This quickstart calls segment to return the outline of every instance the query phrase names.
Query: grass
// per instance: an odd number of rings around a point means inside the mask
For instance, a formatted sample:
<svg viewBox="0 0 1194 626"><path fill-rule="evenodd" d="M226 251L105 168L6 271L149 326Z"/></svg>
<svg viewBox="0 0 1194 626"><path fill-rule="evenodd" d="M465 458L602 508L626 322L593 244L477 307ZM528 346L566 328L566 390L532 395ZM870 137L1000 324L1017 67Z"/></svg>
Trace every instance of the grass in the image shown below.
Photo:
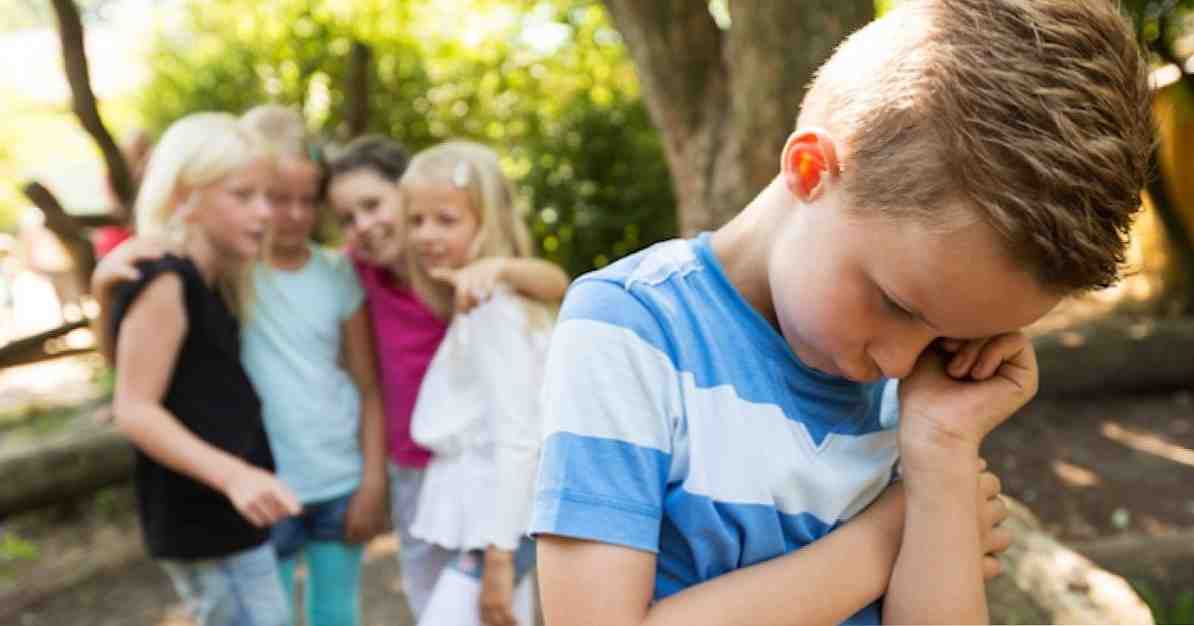
<svg viewBox="0 0 1194 626"><path fill-rule="evenodd" d="M1194 589L1184 589L1172 594L1165 594L1149 583L1138 579L1132 579L1131 584L1151 610L1156 624L1194 624Z"/></svg>

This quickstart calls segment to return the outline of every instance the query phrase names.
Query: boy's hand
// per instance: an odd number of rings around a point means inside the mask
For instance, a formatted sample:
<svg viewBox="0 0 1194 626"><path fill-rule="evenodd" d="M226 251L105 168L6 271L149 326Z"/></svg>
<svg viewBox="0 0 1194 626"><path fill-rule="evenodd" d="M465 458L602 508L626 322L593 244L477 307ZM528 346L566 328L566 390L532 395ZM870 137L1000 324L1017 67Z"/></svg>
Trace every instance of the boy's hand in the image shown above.
<svg viewBox="0 0 1194 626"><path fill-rule="evenodd" d="M506 264L505 259L492 257L478 260L460 269L436 268L429 272L433 278L449 283L455 288L455 308L457 312L468 312L489 299L502 279Z"/></svg>
<svg viewBox="0 0 1194 626"><path fill-rule="evenodd" d="M384 532L386 519L386 487L384 483L379 485L362 483L350 499L345 518L345 538L348 543L364 543Z"/></svg>
<svg viewBox="0 0 1194 626"><path fill-rule="evenodd" d="M283 483L272 474L254 466L245 464L233 474L224 487L224 493L242 516L258 527L267 527L287 517L298 514L301 510L301 506L295 494Z"/></svg>
<svg viewBox="0 0 1194 626"><path fill-rule="evenodd" d="M1000 574L1002 567L997 555L1007 550L1012 541L1011 532L999 526L1008 516L1008 509L1001 497L1001 482L993 473L985 471L986 462L980 459L979 490L979 528L984 552L983 565L983 578L990 579Z"/></svg>
<svg viewBox="0 0 1194 626"><path fill-rule="evenodd" d="M164 255L166 251L165 246L156 240L145 238L134 238L120 244L101 259L92 276L92 293L105 293L121 282L135 281L141 276L135 265L138 261L157 259Z"/></svg>
<svg viewBox="0 0 1194 626"><path fill-rule="evenodd" d="M1026 335L1016 332L961 345L949 364L972 380L960 380L947 370L947 355L933 345L922 354L912 373L900 383L900 446L905 472L930 471L945 458L957 458L958 454L976 457L979 445L987 434L1030 400L1038 390L1038 369L1034 351Z"/></svg>
<svg viewBox="0 0 1194 626"><path fill-rule="evenodd" d="M513 598L515 569L512 552L497 549L491 546L485 551L480 600L480 611L483 623L487 626L516 626L517 622L513 614Z"/></svg>

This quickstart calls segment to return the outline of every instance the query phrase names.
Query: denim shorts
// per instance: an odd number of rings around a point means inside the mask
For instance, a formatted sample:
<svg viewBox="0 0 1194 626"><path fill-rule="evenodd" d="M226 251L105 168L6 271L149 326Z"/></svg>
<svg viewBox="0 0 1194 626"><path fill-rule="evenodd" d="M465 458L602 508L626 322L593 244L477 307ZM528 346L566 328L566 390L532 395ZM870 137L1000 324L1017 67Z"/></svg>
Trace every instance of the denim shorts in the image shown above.
<svg viewBox="0 0 1194 626"><path fill-rule="evenodd" d="M187 615L197 626L283 626L290 623L290 611L280 578L274 549L268 542L252 548L217 559L187 560L160 560L184 603Z"/></svg>
<svg viewBox="0 0 1194 626"><path fill-rule="evenodd" d="M353 493L322 502L304 505L301 513L278 522L271 531L271 540L280 561L295 557L308 541L342 542L345 538L345 521L347 512Z"/></svg>

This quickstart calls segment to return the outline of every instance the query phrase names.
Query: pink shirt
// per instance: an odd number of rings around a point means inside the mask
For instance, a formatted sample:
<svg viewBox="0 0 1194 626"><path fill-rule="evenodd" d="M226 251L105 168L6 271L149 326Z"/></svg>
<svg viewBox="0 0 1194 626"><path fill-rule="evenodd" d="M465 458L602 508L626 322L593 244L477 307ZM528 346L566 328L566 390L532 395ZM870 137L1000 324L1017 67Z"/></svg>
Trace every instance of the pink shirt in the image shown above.
<svg viewBox="0 0 1194 626"><path fill-rule="evenodd" d="M386 416L390 457L399 467L422 468L428 464L432 454L414 442L411 436L411 417L424 375L446 332L447 323L434 315L409 288L396 286L392 272L354 259L354 264L365 292L374 331L375 348L378 356L379 379Z"/></svg>

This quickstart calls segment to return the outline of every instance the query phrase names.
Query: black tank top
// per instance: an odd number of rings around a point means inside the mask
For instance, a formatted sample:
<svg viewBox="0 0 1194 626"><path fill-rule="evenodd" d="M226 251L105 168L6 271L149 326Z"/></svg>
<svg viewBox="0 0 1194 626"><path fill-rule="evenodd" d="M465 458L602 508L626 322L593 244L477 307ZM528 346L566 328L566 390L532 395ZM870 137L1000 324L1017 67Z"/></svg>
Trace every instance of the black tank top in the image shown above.
<svg viewBox="0 0 1194 626"><path fill-rule="evenodd" d="M188 429L208 443L261 468L273 471L274 463L262 423L260 402L239 357L239 323L219 294L205 283L194 264L188 259L168 255L158 260L140 263L141 279L118 288L113 302L112 337L116 337L129 306L153 279L167 272L177 273L182 281L187 328L162 404ZM192 478L169 469L137 450L134 477L142 533L150 554L157 558L185 559L216 558L262 544L268 538L268 529L258 529L238 513L227 497ZM150 343L137 349L152 350L157 348Z"/></svg>

